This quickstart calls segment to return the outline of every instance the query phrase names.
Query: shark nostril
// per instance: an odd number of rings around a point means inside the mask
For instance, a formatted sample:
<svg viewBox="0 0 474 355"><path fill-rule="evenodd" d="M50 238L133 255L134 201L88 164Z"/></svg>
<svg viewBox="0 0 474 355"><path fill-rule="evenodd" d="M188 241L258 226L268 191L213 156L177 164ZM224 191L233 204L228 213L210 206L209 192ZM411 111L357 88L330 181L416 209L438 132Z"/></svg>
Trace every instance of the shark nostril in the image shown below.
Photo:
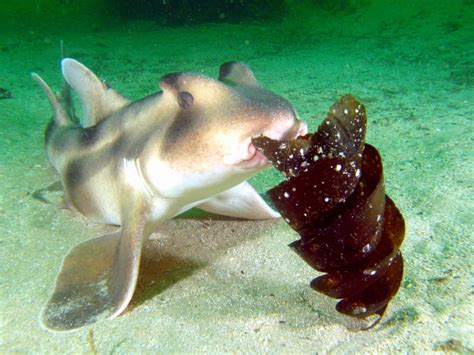
<svg viewBox="0 0 474 355"><path fill-rule="evenodd" d="M254 157L257 152L257 150L255 146L251 143L249 143L248 150L248 159L250 159Z"/></svg>
<svg viewBox="0 0 474 355"><path fill-rule="evenodd" d="M257 153L257 149L256 148L250 140L251 139L247 139L241 146L240 155L241 160L248 161L246 160L251 160L255 155Z"/></svg>

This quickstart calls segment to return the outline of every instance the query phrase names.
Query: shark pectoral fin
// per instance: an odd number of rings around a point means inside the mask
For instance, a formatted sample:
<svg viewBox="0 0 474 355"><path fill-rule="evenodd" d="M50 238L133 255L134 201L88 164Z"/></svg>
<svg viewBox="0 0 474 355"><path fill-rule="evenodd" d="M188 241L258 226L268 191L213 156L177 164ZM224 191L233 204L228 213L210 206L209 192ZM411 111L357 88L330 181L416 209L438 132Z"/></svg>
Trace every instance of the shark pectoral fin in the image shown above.
<svg viewBox="0 0 474 355"><path fill-rule="evenodd" d="M107 283L107 278L113 264L113 260L120 241L121 233L118 232L83 242L72 248L64 259L60 272L56 280L55 289L43 312L41 319L42 323L47 329L59 331L71 330L94 322L106 313L110 314L110 298Z"/></svg>
<svg viewBox="0 0 474 355"><path fill-rule="evenodd" d="M246 219L255 219L257 220L272 219L280 217L280 214L274 211L248 182L244 182L207 200L196 207L212 213L228 216Z"/></svg>
<svg viewBox="0 0 474 355"><path fill-rule="evenodd" d="M89 127L94 125L114 112L129 104L130 101L104 83L100 81L94 73L82 64L75 60L70 58L65 58L62 62L62 69L63 75L66 81L78 94L83 106L85 115L83 127Z"/></svg>
<svg viewBox="0 0 474 355"><path fill-rule="evenodd" d="M143 223L133 223L123 227L121 231L83 242L74 247L65 258L60 272L57 278L54 293L46 305L41 318L42 323L47 329L55 331L69 331L93 323L104 318L117 316L126 308L135 290L140 260L143 238Z"/></svg>

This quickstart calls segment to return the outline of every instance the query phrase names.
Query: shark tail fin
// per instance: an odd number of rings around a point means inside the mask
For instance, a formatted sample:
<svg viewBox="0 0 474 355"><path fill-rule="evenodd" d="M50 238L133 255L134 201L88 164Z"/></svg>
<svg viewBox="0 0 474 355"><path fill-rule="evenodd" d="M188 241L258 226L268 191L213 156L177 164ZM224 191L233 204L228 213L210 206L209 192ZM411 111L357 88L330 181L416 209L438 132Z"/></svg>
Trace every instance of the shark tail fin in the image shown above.
<svg viewBox="0 0 474 355"><path fill-rule="evenodd" d="M37 82L47 96L51 105L54 115L54 121L58 126L70 125L72 122L66 110L62 104L60 98L56 96L47 84L38 74L32 72L31 77Z"/></svg>

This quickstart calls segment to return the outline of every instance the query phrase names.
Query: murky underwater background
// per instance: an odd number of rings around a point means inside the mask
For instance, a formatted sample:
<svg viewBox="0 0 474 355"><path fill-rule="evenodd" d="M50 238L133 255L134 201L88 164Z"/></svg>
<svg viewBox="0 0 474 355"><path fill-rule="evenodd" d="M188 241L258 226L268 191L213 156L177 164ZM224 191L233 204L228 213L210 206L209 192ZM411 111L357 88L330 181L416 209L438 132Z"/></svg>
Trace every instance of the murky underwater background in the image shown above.
<svg viewBox="0 0 474 355"><path fill-rule="evenodd" d="M473 230L474 46L474 2L470 0L434 1L321 0L253 1L144 1L68 0L43 0L16 2L8 0L0 5L0 191L0 323L0 352L86 353L163 352L352 352L451 351L468 353L474 351L473 256ZM72 333L49 333L39 326L38 315L49 297L63 256L78 242L104 234L112 227L97 225L77 215L33 199L31 193L57 180L46 159L42 134L51 114L46 98L29 76L36 71L58 90L61 86L59 41L64 40L67 55L83 63L125 95L136 99L158 90L158 79L169 72L192 71L216 77L220 63L232 60L247 62L263 85L287 98L314 131L334 100L349 92L365 103L369 115L367 142L377 147L383 156L386 190L403 212L408 228L402 248L405 260L405 274L401 289L392 301L380 327L367 332L353 331L354 322L334 311L335 301L312 291L307 283L317 274L286 246L298 237L283 221L257 222L181 218L167 222L147 245L137 291L125 315ZM263 193L282 179L273 168L253 178L251 182Z"/></svg>

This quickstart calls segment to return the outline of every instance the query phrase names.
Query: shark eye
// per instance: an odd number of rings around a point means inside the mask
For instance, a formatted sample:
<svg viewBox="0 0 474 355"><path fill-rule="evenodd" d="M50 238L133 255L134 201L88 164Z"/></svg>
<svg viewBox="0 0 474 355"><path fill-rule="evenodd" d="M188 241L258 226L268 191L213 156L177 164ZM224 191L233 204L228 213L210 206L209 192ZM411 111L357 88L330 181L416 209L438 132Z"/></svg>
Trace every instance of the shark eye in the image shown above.
<svg viewBox="0 0 474 355"><path fill-rule="evenodd" d="M192 94L188 92L184 91L178 93L178 102L180 107L184 109L188 109L189 108L193 105L194 99Z"/></svg>

